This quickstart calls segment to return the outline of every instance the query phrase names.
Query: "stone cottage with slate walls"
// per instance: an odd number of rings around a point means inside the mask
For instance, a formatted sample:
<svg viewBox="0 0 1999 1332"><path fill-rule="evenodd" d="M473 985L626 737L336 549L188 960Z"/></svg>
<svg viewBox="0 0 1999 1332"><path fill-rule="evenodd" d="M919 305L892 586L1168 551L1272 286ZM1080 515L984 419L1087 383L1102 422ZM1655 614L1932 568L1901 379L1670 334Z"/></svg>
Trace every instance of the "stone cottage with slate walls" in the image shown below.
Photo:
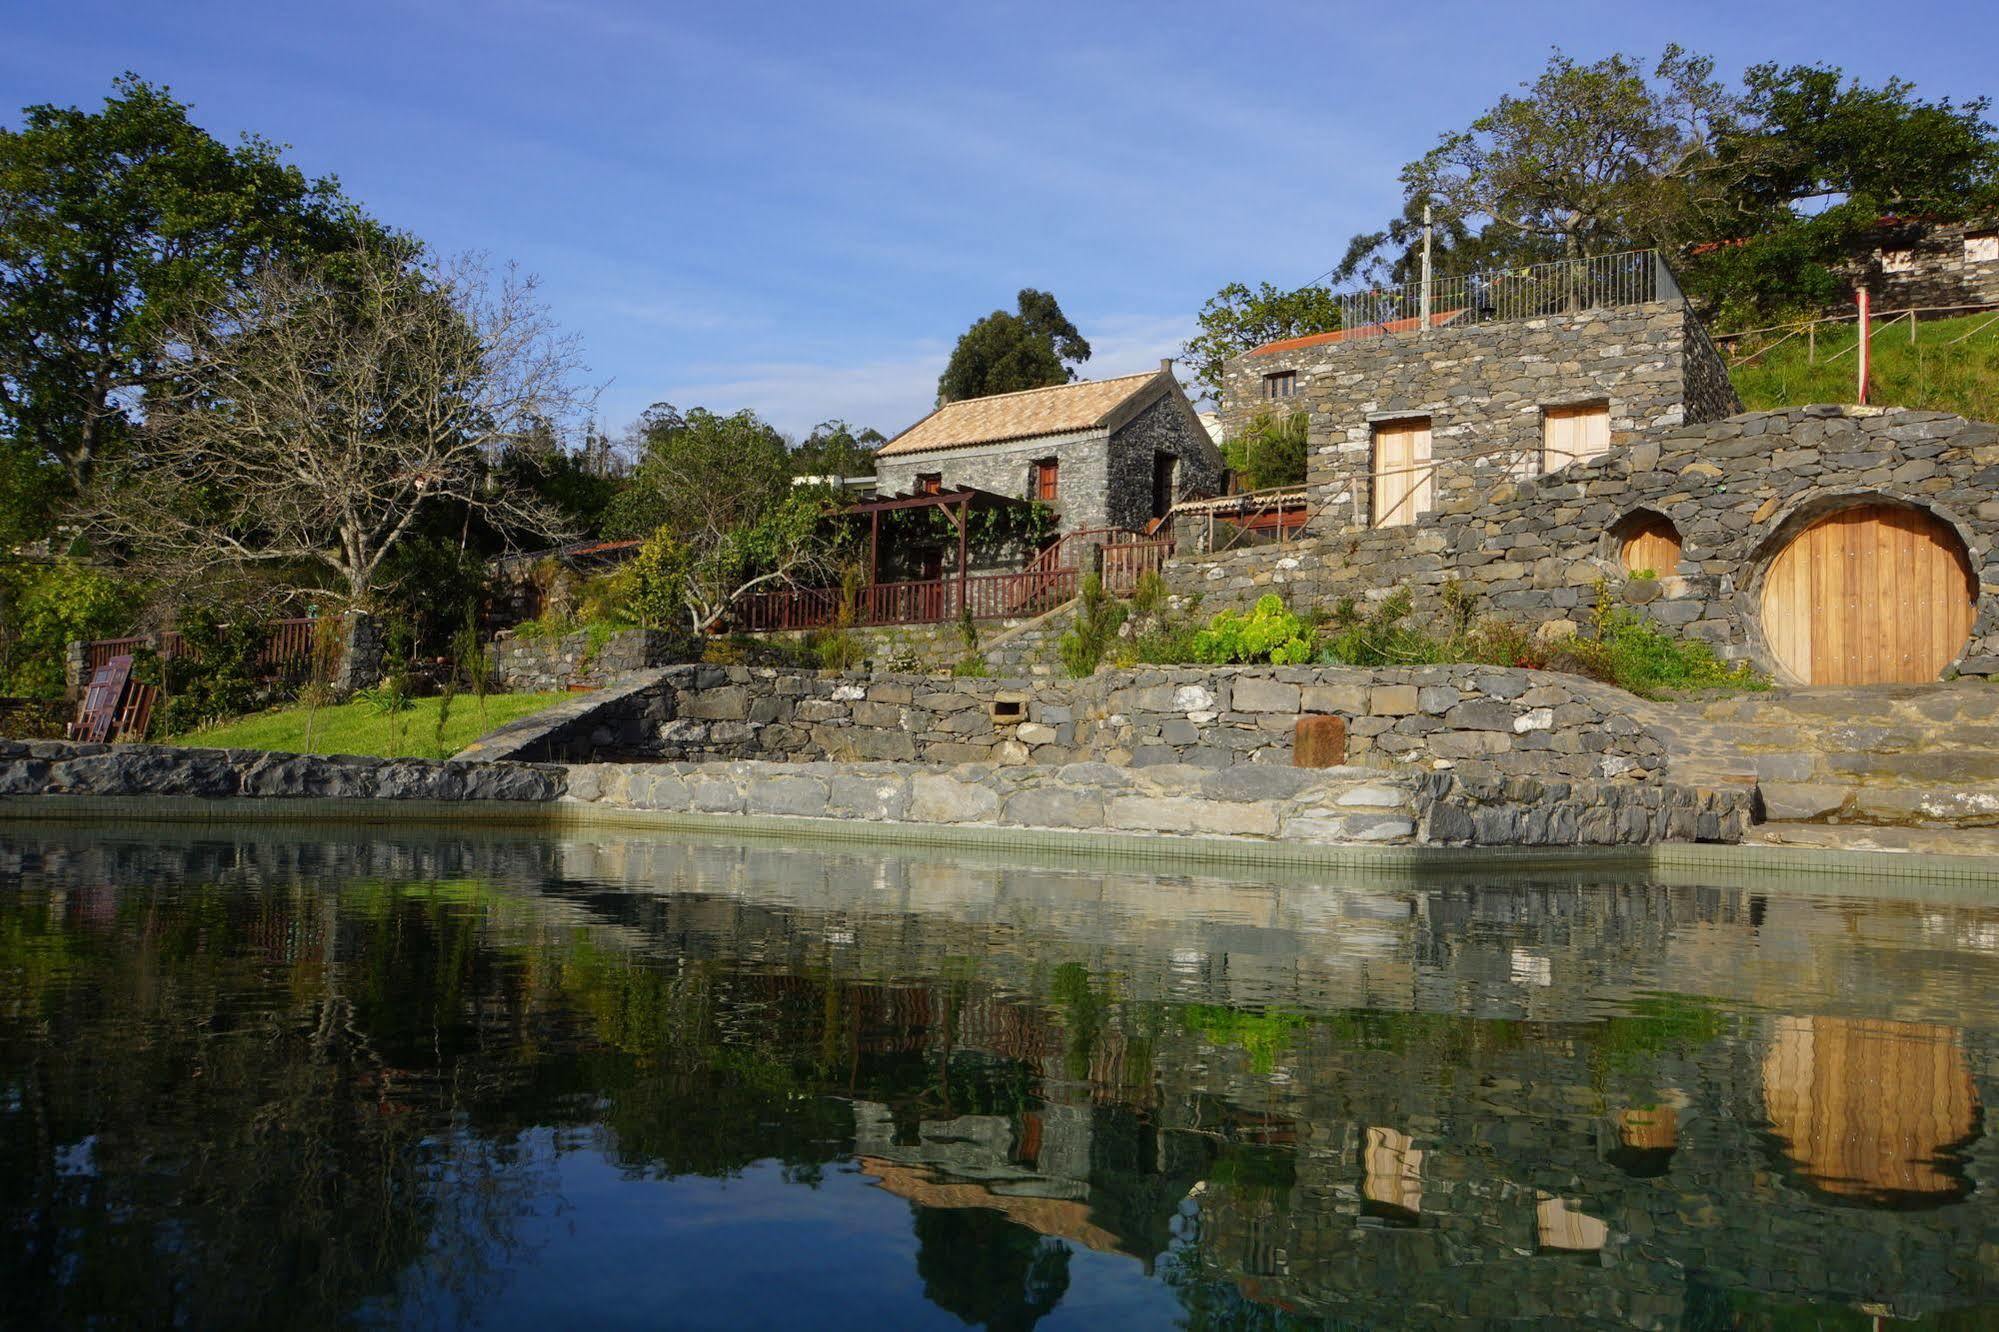
<svg viewBox="0 0 1999 1332"><path fill-rule="evenodd" d="M1308 485L1315 535L1361 530L1380 524L1381 486L1371 484L1378 452L1388 438L1407 443L1410 426L1425 431L1416 449L1428 459L1426 508L1440 515L1476 513L1497 487L1561 467L1568 453L1625 443L1644 430L1715 420L1741 410L1723 363L1683 301L1671 300L1509 322L1462 324L1375 336L1316 335L1267 344L1229 362L1223 376L1224 432L1232 438L1263 413L1308 415ZM1382 469L1389 479L1416 474L1392 460ZM1426 503L1419 499L1403 517L1414 517Z"/></svg>
<svg viewBox="0 0 1999 1332"><path fill-rule="evenodd" d="M1999 305L1999 217L1967 222L1936 222L1923 219L1884 218L1870 237L1870 247L1842 269L1842 275L1850 282L1867 286L1873 308L1880 311Z"/></svg>
<svg viewBox="0 0 1999 1332"><path fill-rule="evenodd" d="M1141 531L1174 502L1219 493L1223 478L1223 459L1165 361L1157 372L1010 393L946 404L883 446L876 457L876 491L885 496L922 490L927 480L945 490L968 486L1003 496L1047 500L1057 512L1063 533L1113 527Z"/></svg>
<svg viewBox="0 0 1999 1332"><path fill-rule="evenodd" d="M1372 529L1355 523L1295 544L1176 559L1166 572L1176 594L1200 593L1202 614L1277 592L1296 607L1378 598L1403 585L1417 593L1419 611L1436 607L1438 590L1452 581L1477 594L1481 611L1544 626L1548 635L1585 626L1600 588L1667 627L1709 639L1725 657L1748 660L1785 682L1859 684L1999 672L1999 427L1940 413L1863 407L1812 406L1655 427L1624 438L1600 457L1534 477L1488 476L1475 499L1464 485L1449 492L1462 498L1405 526ZM1887 646L1875 678L1841 671L1847 637Z"/></svg>

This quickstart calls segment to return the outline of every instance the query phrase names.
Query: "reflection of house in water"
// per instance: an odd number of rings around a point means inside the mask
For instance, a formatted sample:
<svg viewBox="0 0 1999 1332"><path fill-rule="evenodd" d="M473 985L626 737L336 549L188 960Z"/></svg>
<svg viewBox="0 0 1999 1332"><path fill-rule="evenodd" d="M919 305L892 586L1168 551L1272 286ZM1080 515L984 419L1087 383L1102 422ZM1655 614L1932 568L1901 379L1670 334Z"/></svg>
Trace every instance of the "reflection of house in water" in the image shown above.
<svg viewBox="0 0 1999 1332"><path fill-rule="evenodd" d="M1820 1016L1778 1018L1762 1064L1763 1096L1773 1133L1800 1176L1818 1191L1841 1201L1900 1207L1938 1206L1961 1199L1971 1190L1959 1153L1980 1131L1980 1105L1958 1029L1941 1025Z"/></svg>

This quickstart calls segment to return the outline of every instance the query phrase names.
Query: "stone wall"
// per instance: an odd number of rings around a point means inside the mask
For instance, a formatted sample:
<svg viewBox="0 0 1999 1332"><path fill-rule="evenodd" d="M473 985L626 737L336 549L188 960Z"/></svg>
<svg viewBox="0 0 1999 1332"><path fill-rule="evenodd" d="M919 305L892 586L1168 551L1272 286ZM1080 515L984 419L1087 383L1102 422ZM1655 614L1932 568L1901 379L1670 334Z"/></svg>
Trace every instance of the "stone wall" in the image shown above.
<svg viewBox="0 0 1999 1332"><path fill-rule="evenodd" d="M1372 670L1308 667L1185 668L1100 673L1086 680L1019 681L826 673L702 665L670 668L504 728L466 753L482 758L544 761L891 760L944 765L983 762L1047 766L1094 760L1121 767L1184 765L1213 769L1291 764L1293 731L1301 715L1331 715L1345 720L1349 760L1382 767L1449 768L1468 761L1495 772L1547 777L1649 779L1665 769L1665 749L1642 702L1608 686L1560 674L1471 666Z"/></svg>
<svg viewBox="0 0 1999 1332"><path fill-rule="evenodd" d="M1867 285L1873 308L1880 311L1972 305L1999 304L1999 259L1971 259L1967 240L1999 232L1999 218L1978 222L1908 223L1885 227L1876 235L1873 248L1840 270L1847 282ZM1904 254L1906 267L1890 271L1890 254ZM1852 309L1850 293L1842 308Z"/></svg>
<svg viewBox="0 0 1999 1332"><path fill-rule="evenodd" d="M1540 472L1544 408L1607 402L1612 444L1631 442L1640 432L1721 416L1739 408L1721 362L1681 301L1669 301L1530 320L1444 327L1429 331L1320 344L1234 358L1224 371L1224 427L1232 437L1264 410L1304 411L1308 419L1308 480L1316 533L1368 529L1374 426L1384 420L1427 416L1431 428L1433 507L1441 514L1468 514L1482 508L1494 487ZM1261 397L1263 376L1286 370L1297 373L1295 396L1270 404Z"/></svg>
<svg viewBox="0 0 1999 1332"><path fill-rule="evenodd" d="M967 485L1002 495L1025 498L1029 495L1034 461L1055 456L1059 460L1055 508L1059 511L1063 530L1098 528L1108 525L1110 436L1104 429L983 446L946 449L880 458L876 462L876 488L885 495L915 491L919 474L940 473L945 490Z"/></svg>
<svg viewBox="0 0 1999 1332"><path fill-rule="evenodd" d="M699 652L684 636L657 631L632 630L616 633L595 642L587 630L555 638L525 637L512 630L502 630L486 648L486 655L496 686L508 692L531 693L559 692L572 688L595 688L643 670L685 661Z"/></svg>
<svg viewBox="0 0 1999 1332"><path fill-rule="evenodd" d="M283 754L246 750L0 740L0 797L44 796L355 799L548 803L565 789L561 769L517 763L494 763Z"/></svg>
<svg viewBox="0 0 1999 1332"><path fill-rule="evenodd" d="M1999 675L1999 555L1999 427L1930 411L1814 406L1740 415L1720 422L1659 429L1548 476L1492 482L1476 505L1454 504L1405 527L1359 530L1273 547L1173 560L1166 568L1169 584L1182 598L1199 592L1201 613L1246 605L1265 592L1281 593L1295 608L1380 597L1403 585L1416 592L1419 616L1434 611L1438 589L1453 581L1478 594L1481 610L1565 631L1585 621L1600 583L1662 625L1709 639L1724 654L1777 672L1760 627L1761 574L1802 525L1845 503L1888 501L1913 505L1947 521L1964 541L1981 588L1972 639L1954 668L1963 675ZM1662 514L1676 526L1684 547L1678 568L1651 580L1626 580L1614 528L1641 510Z"/></svg>
<svg viewBox="0 0 1999 1332"><path fill-rule="evenodd" d="M1153 480L1156 455L1164 453L1176 459L1172 501L1216 495L1222 492L1225 468L1220 453L1182 395L1169 392L1113 432L1108 459L1108 525L1142 532L1153 519Z"/></svg>
<svg viewBox="0 0 1999 1332"><path fill-rule="evenodd" d="M569 768L568 800L602 807L690 814L739 814L946 826L1076 830L1145 835L1204 835L1319 844L1458 846L1613 846L1675 841L1739 842L1749 820L1748 793L1655 784L1548 781L1446 772L1392 776L1359 767L1307 770L1266 766L1215 771L1181 764L1133 770L1100 763L1029 766L968 765L928 771L910 764L737 763L583 764Z"/></svg>

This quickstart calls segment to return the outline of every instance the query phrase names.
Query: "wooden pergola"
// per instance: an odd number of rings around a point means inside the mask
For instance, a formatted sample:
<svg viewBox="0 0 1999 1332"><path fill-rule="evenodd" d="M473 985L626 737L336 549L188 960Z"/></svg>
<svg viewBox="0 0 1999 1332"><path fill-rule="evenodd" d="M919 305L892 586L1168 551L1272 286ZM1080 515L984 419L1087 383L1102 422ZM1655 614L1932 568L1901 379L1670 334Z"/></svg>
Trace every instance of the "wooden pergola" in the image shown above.
<svg viewBox="0 0 1999 1332"><path fill-rule="evenodd" d="M1029 501L967 486L947 489L925 490L893 495L877 495L864 498L839 509L840 516L866 515L870 518L869 569L868 584L879 584L879 549L882 514L886 513L927 508L940 510L953 522L958 538L957 578L961 604L968 571L969 515L972 510L1028 507Z"/></svg>

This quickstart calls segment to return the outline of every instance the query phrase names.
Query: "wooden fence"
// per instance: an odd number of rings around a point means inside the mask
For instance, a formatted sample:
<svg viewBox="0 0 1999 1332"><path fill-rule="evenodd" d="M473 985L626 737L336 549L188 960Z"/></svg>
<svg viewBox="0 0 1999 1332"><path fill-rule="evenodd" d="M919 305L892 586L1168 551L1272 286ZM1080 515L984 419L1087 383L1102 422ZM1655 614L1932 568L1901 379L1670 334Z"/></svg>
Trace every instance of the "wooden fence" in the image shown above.
<svg viewBox="0 0 1999 1332"><path fill-rule="evenodd" d="M1037 569L1016 573L971 575L962 581L952 578L867 585L858 590L853 600L851 624L856 627L941 623L959 619L966 609L974 620L1035 616L1076 597L1080 579L1076 568ZM737 603L732 616L736 628L753 633L822 628L839 622L843 593L834 588L788 588L751 594Z"/></svg>
<svg viewBox="0 0 1999 1332"><path fill-rule="evenodd" d="M271 621L266 628L266 638L258 656L258 665L274 678L292 678L303 676L309 669L318 618L305 617ZM86 675L93 673L117 656L130 655L142 650L153 650L167 660L195 655L182 635L172 630L156 635L88 641L84 645Z"/></svg>

